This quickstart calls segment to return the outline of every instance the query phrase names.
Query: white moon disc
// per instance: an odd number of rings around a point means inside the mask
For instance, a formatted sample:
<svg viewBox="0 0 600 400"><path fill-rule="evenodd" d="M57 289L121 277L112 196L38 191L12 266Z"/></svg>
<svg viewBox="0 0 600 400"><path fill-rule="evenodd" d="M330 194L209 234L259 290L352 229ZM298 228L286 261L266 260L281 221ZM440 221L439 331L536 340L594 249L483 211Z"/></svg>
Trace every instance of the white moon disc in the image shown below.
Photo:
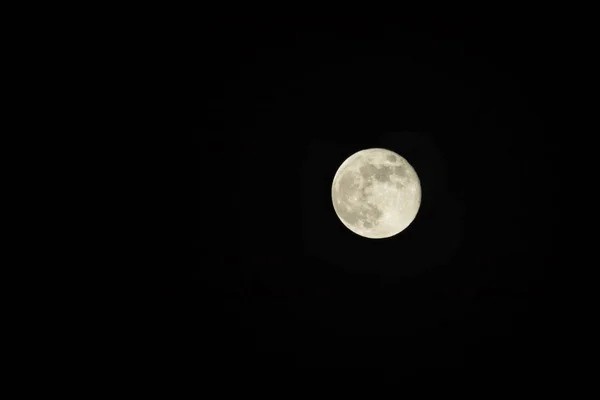
<svg viewBox="0 0 600 400"><path fill-rule="evenodd" d="M353 232L361 236L369 238L385 238L393 236L407 228L416 217L421 203L421 190L420 181L413 167L401 156L389 150L380 148L373 148L357 152L344 161L338 169L333 180L332 189L332 200L335 211L342 223Z"/></svg>

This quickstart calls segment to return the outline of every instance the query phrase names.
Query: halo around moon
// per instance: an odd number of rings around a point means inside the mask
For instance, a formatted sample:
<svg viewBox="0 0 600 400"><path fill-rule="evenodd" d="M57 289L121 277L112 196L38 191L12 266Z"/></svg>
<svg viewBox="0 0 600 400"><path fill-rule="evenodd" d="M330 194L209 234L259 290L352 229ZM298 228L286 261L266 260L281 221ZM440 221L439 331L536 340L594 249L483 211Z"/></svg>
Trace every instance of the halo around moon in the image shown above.
<svg viewBox="0 0 600 400"><path fill-rule="evenodd" d="M334 209L341 222L354 233L367 238L385 238L393 236L405 230L414 220L418 212L421 201L421 190L420 181L414 168L402 157L396 153L386 149L378 148L361 150L347 158L338 169L332 182L332 200Z"/></svg>

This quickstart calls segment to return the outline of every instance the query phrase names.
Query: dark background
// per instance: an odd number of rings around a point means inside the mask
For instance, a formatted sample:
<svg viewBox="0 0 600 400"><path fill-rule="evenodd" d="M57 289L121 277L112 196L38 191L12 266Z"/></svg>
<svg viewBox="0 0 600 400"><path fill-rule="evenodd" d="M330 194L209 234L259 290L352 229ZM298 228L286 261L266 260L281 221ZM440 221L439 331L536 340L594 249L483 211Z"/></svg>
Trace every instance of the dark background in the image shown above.
<svg viewBox="0 0 600 400"><path fill-rule="evenodd" d="M191 148L192 250L184 268L167 274L158 287L157 324L170 339L163 351L179 360L231 366L368 367L407 371L433 367L537 367L557 362L557 299L552 273L563 264L556 233L563 219L556 200L564 186L559 184L558 144L549 134L554 118L552 102L558 88L552 61L557 55L552 26L473 15L462 19L391 17L374 19L354 17L219 18L203 23L198 33L199 45L188 54L187 67L195 72L186 92L197 120L191 128L193 143ZM420 176L423 194L420 211L410 227L394 237L381 240L362 239L345 228L335 215L331 202L331 183L338 166L355 151L382 146L405 156Z"/></svg>

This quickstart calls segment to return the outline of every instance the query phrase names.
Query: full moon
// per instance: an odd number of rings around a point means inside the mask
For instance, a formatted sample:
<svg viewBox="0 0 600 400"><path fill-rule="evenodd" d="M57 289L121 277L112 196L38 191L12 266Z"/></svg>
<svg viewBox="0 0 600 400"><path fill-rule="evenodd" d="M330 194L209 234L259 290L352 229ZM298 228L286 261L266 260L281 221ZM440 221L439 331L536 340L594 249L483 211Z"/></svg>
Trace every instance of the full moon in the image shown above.
<svg viewBox="0 0 600 400"><path fill-rule="evenodd" d="M421 200L421 190L420 181L414 168L401 156L389 150L380 148L373 148L360 151L352 155L343 162L336 172L332 185L332 200L335 212L343 224L353 232L361 236L374 239L391 237L406 229L415 218L419 209Z"/></svg>

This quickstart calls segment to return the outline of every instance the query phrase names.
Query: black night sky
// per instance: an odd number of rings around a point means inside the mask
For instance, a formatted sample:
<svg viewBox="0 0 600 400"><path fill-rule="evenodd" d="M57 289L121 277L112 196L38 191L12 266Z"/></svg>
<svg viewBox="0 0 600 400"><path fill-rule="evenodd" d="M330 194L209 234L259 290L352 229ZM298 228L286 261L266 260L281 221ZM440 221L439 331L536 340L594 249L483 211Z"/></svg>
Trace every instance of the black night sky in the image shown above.
<svg viewBox="0 0 600 400"><path fill-rule="evenodd" d="M551 362L549 328L555 301L549 276L560 263L555 235L561 218L555 199L558 188L551 172L558 166L550 161L559 148L549 135L551 90L546 83L553 72L544 67L551 56L544 29L515 21L509 26L481 17L412 19L407 17L367 18L235 18L206 22L198 32L203 44L189 54L188 64L198 72L189 88L190 105L198 115L193 128L191 199L195 207L190 220L193 243L186 268L170 275L160 286L159 319L166 334L175 339L169 353L181 360L201 360L209 364L247 368L267 366L326 368L372 368L408 372L425 368L532 367ZM331 202L331 183L338 166L352 153L370 147L385 147L405 157L419 174L423 193L421 208L411 227L390 239L377 240L361 238L344 227L335 214Z"/></svg>

